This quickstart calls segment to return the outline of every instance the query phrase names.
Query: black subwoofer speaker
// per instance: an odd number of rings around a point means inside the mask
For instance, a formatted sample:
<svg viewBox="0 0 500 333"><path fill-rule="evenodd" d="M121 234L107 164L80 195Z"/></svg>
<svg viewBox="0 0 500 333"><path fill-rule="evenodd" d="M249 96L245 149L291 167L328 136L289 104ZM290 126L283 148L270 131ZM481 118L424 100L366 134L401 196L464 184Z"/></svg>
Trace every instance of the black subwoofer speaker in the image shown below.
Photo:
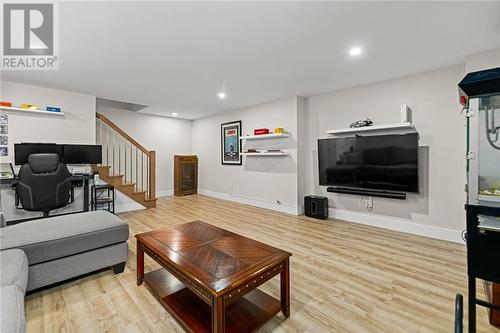
<svg viewBox="0 0 500 333"><path fill-rule="evenodd" d="M328 200L326 197L310 195L304 198L305 215L309 217L321 219L328 219Z"/></svg>

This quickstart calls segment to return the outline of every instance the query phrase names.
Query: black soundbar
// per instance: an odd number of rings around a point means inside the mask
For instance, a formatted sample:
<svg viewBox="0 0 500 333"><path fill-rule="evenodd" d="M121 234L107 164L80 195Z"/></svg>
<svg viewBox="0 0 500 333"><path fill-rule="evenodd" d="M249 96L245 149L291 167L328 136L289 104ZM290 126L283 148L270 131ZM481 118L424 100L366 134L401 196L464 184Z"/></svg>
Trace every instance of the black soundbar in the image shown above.
<svg viewBox="0 0 500 333"><path fill-rule="evenodd" d="M341 187L328 187L327 190L328 192L348 194L367 196L378 197L389 198L393 199L406 200L406 193L386 191L380 190L357 189Z"/></svg>

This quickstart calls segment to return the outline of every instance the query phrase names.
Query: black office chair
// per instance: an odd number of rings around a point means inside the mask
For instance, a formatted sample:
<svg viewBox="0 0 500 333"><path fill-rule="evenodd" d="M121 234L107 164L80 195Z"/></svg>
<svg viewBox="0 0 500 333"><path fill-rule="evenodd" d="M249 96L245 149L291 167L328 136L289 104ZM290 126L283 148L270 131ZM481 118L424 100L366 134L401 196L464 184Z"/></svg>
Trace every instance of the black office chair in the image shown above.
<svg viewBox="0 0 500 333"><path fill-rule="evenodd" d="M70 178L71 175L65 164L60 163L58 154L33 154L28 157L28 163L23 164L20 169L18 175L18 182L16 188L16 194L23 208L28 211L42 211L44 216L48 216L51 210L66 206L70 201L72 190L72 186Z"/></svg>

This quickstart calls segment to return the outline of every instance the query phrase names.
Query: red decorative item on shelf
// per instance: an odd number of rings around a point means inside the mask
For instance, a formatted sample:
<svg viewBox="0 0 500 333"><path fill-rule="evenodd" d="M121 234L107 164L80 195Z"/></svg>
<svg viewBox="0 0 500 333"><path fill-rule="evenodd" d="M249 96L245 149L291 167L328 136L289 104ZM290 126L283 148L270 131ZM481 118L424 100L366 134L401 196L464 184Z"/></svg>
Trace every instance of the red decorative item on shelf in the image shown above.
<svg viewBox="0 0 500 333"><path fill-rule="evenodd" d="M260 128L258 129L254 129L254 135L260 135L269 134L269 129L267 128Z"/></svg>
<svg viewBox="0 0 500 333"><path fill-rule="evenodd" d="M0 102L0 106L5 107L12 107L12 103L11 102L1 101Z"/></svg>

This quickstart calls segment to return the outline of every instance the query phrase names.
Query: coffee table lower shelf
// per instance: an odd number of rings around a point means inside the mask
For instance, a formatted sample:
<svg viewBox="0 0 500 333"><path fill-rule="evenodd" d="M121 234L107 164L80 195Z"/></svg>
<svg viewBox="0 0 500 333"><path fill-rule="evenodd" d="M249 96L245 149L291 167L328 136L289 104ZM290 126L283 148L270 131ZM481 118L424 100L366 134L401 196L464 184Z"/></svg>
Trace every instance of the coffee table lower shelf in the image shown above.
<svg viewBox="0 0 500 333"><path fill-rule="evenodd" d="M190 332L203 333L211 333L211 307L165 270L162 268L145 274L144 281L151 292L162 305L184 328ZM226 308L225 333L242 333L255 332L276 315L281 309L280 301L258 289L254 289L239 300L231 304Z"/></svg>

